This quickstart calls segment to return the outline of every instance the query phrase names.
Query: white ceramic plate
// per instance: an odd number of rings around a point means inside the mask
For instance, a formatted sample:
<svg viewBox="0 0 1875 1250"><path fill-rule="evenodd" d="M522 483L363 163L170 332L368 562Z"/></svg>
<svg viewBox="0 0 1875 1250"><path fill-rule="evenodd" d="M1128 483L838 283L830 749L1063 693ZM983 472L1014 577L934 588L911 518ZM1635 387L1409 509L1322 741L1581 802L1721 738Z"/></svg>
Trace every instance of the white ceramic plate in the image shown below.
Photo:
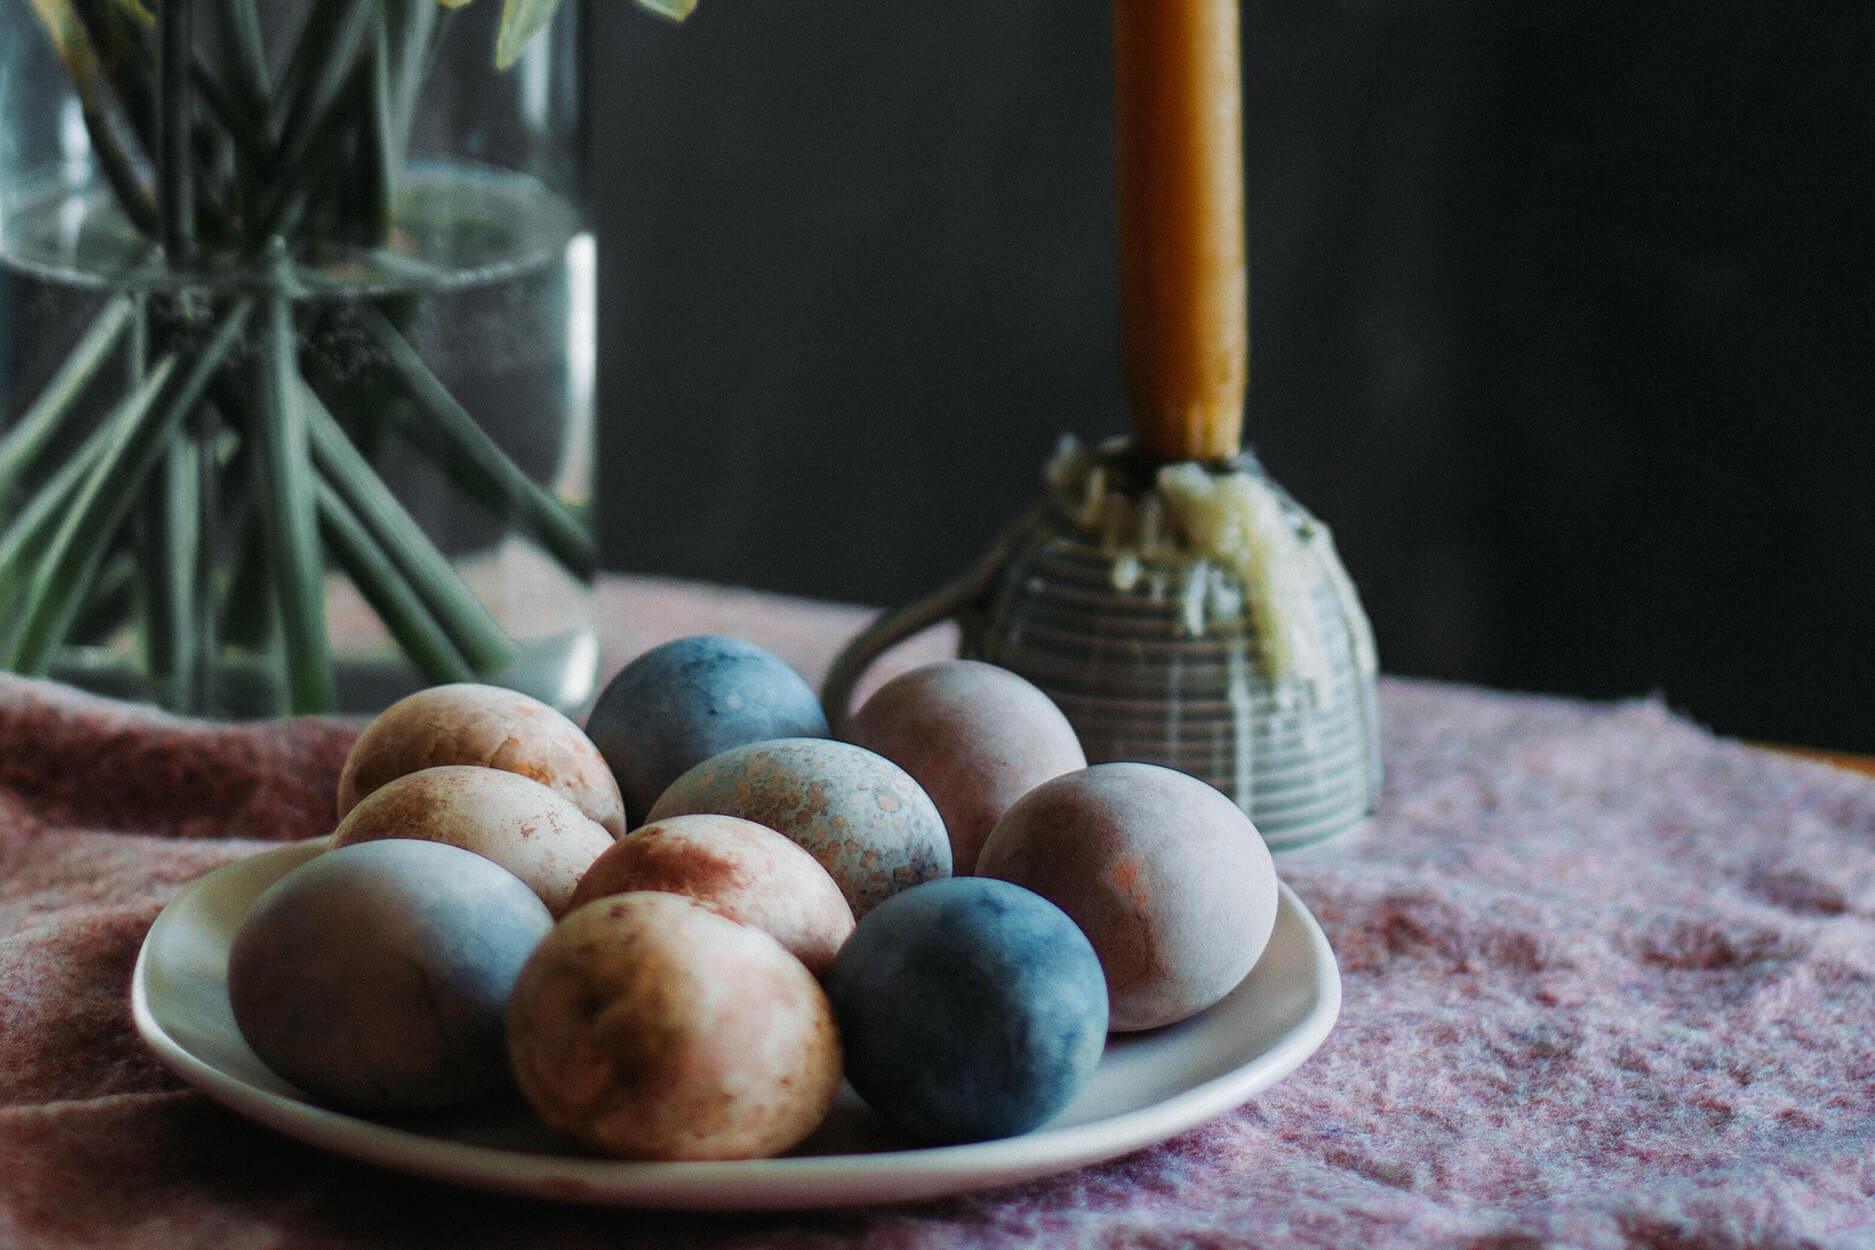
<svg viewBox="0 0 1875 1250"><path fill-rule="evenodd" d="M1091 1081L1055 1120L1020 1137L954 1146L906 1149L847 1088L825 1127L794 1153L780 1158L722 1163L631 1163L593 1157L542 1127L515 1101L393 1122L366 1119L321 1108L265 1067L238 1034L226 993L226 966L231 941L253 899L269 884L324 847L319 840L273 849L215 870L184 889L159 915L140 951L132 982L133 1012L139 1031L161 1059L184 1079L239 1113L312 1145L409 1173L477 1187L566 1200L671 1209L761 1210L916 1200L1027 1180L1112 1158L1169 1137L1242 1103L1296 1068L1328 1035L1339 1009L1341 988L1333 953L1317 922L1285 885L1269 949L1246 979L1218 1005L1180 1024L1142 1034L1113 1036Z"/></svg>

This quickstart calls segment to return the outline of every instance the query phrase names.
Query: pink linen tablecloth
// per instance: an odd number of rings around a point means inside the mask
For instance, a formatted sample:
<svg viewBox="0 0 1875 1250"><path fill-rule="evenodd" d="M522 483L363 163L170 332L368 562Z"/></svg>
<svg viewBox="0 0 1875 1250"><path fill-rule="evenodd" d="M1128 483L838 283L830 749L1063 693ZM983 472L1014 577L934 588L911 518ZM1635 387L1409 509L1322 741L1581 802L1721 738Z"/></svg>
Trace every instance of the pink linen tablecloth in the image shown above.
<svg viewBox="0 0 1875 1250"><path fill-rule="evenodd" d="M1324 924L1345 978L1341 1021L1312 1060L1240 1109L1118 1161L1018 1186L917 1205L767 1216L698 1216L559 1205L436 1185L339 1159L254 1126L188 1089L155 1061L132 1030L127 991L134 955L161 905L198 874L276 841L326 832L335 775L353 727L320 719L233 726L178 721L17 678L0 677L0 1248L446 1248L450 1250L627 1247L1144 1247L1747 1250L1868 1250L1875 1234L1875 780L1713 737L1652 701L1583 703L1392 679L1381 688L1388 787L1371 829L1279 860L1279 870ZM613 578L601 588L608 672L651 643L691 632L733 632L768 645L816 681L839 644L866 619L862 610L663 581ZM950 640L941 630L907 645L888 667L942 655Z"/></svg>

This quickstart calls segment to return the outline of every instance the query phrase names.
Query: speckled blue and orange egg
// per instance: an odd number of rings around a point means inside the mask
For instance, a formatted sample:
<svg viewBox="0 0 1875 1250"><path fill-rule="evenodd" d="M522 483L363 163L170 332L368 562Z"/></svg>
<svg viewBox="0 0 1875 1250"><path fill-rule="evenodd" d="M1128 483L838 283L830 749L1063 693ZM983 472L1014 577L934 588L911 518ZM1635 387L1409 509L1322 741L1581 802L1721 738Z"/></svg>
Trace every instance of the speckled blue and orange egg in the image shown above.
<svg viewBox="0 0 1875 1250"><path fill-rule="evenodd" d="M808 851L837 882L857 918L888 898L923 881L951 876L951 847L943 822L931 799L907 772L875 752L830 739L786 738L745 745L713 756L684 773L662 795L649 813L652 822L686 814L709 813L736 816L775 829Z"/></svg>

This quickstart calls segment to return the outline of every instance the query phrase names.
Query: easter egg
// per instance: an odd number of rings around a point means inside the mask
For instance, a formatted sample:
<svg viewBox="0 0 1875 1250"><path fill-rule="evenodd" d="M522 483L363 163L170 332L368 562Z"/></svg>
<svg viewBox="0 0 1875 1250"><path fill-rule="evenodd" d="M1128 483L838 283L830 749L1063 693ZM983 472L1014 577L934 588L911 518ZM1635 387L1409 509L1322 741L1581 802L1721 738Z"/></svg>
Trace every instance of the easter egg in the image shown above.
<svg viewBox="0 0 1875 1250"><path fill-rule="evenodd" d="M589 866L572 897L575 906L609 895L646 890L677 893L709 903L725 916L769 933L817 975L824 972L854 927L853 914L836 882L805 849L772 829L736 817L700 813L673 817L642 826L611 845Z"/></svg>
<svg viewBox="0 0 1875 1250"><path fill-rule="evenodd" d="M616 837L626 830L624 811L617 784L601 754L576 723L543 702L511 690L475 683L452 683L427 688L400 699L373 719L357 737L340 772L337 815L342 818L366 795L392 779L428 767L447 764L476 765L518 773L556 789Z"/></svg>
<svg viewBox="0 0 1875 1250"><path fill-rule="evenodd" d="M978 873L1023 884L1060 906L1086 932L1101 960L1109 990L1112 1029L1137 1031L1188 1017L1221 999L1249 972L1270 938L1277 907L1277 877L1269 851L1249 818L1219 790L1186 774L1148 763L1106 763L1050 780L1016 802L994 827L978 859Z"/></svg>
<svg viewBox="0 0 1875 1250"><path fill-rule="evenodd" d="M844 739L878 752L903 767L930 795L944 820L952 844L953 874L972 873L982 844L996 820L1024 793L1055 776L1085 767L1087 762L1074 729L1054 702L1029 680L998 666L972 660L948 660L922 666L892 678L868 698L843 729Z"/></svg>
<svg viewBox="0 0 1875 1250"><path fill-rule="evenodd" d="M825 737L829 727L812 690L794 669L760 646L734 637L700 635L673 640L647 651L623 667L604 688L587 719L587 731L614 772L629 811L641 819L673 780L698 763L730 748L777 737Z"/></svg>
<svg viewBox="0 0 1875 1250"><path fill-rule="evenodd" d="M1056 906L1015 884L979 877L933 881L896 895L863 917L825 981L844 1042L847 1078L865 1101L900 1130L928 1142L962 1142L1009 1136L1034 1128L1060 1111L1093 1072L1103 1051L1108 1021L1106 984L1094 950L1074 922Z"/></svg>
<svg viewBox="0 0 1875 1250"><path fill-rule="evenodd" d="M856 919L896 892L951 873L950 843L937 808L914 779L891 761L861 747L829 739L791 738L751 744L718 754L681 775L652 806L651 822L678 815L708 813L737 816L774 829L806 849L838 883Z"/></svg>
<svg viewBox="0 0 1875 1250"><path fill-rule="evenodd" d="M529 959L516 984L508 1018L508 1039L516 1081L543 1122L608 1155L639 1160L742 1159L778 1154L805 1138L827 1115L842 1079L838 1032L825 993L805 966L765 932L724 917L703 903L672 893L642 892L607 897L582 905L562 919Z"/></svg>
<svg viewBox="0 0 1875 1250"><path fill-rule="evenodd" d="M496 1089L508 1081L503 1019L517 973L553 923L544 904L520 879L482 855L441 843L398 838L333 849L296 867L259 895L236 932L228 958L228 996L239 1032L268 1067L318 1100L365 1111L438 1108Z"/></svg>
<svg viewBox="0 0 1875 1250"><path fill-rule="evenodd" d="M341 846L387 838L417 838L446 843L483 855L508 869L534 890L555 917L567 911L580 878L600 855L615 844L611 834L558 792L521 774L472 765L442 765L406 774L375 789L348 812L333 834L333 845Z"/></svg>

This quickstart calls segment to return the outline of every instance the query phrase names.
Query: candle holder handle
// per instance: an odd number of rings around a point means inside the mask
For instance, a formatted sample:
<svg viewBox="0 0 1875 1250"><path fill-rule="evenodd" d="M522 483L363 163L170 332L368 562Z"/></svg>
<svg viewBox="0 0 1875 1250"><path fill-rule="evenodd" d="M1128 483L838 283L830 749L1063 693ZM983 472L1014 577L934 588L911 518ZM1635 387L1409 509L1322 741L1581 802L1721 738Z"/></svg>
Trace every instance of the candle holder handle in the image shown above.
<svg viewBox="0 0 1875 1250"><path fill-rule="evenodd" d="M1207 477L1222 490L1248 491L1263 504L1255 524L1283 553L1281 570L1247 578L1229 562L1183 550L1132 545L1089 519L1075 492L1056 489L1020 517L972 569L931 594L878 617L853 638L835 659L822 688L828 723L839 733L860 677L890 647L948 617L959 622L959 656L999 665L1029 680L1056 702L1076 730L1090 763L1132 759L1177 768L1212 784L1248 812L1272 850L1301 846L1345 832L1363 823L1376 808L1382 780L1376 662L1370 626L1325 527L1278 487L1246 456L1226 467L1186 466L1185 482ZM1107 482L1125 479L1129 453L1119 448L1095 456ZM1144 496L1107 494L1122 509L1136 507ZM1151 491L1165 500L1163 476Z"/></svg>
<svg viewBox="0 0 1875 1250"><path fill-rule="evenodd" d="M961 621L980 611L1002 576L1017 537L1033 526L1039 504L1009 528L993 547L966 572L926 596L880 614L849 641L835 657L821 686L820 701L832 732L838 736L851 714L853 693L862 678L879 657L904 640L943 620L956 618Z"/></svg>

